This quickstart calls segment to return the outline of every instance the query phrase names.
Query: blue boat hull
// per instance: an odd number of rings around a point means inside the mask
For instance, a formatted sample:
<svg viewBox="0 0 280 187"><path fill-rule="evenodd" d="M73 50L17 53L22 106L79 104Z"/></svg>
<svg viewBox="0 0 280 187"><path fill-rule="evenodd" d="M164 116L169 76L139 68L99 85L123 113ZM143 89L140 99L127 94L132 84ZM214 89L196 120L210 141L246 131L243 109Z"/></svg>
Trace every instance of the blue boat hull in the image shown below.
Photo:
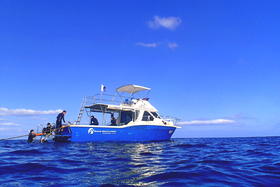
<svg viewBox="0 0 280 187"><path fill-rule="evenodd" d="M153 125L144 125L122 126L100 126L86 125L84 126L80 125L70 126L70 131L65 131L61 136L69 137L66 141L77 142L102 141L156 141L169 140L176 129L176 126ZM64 140L61 138L57 140ZM71 137L68 136L71 135Z"/></svg>

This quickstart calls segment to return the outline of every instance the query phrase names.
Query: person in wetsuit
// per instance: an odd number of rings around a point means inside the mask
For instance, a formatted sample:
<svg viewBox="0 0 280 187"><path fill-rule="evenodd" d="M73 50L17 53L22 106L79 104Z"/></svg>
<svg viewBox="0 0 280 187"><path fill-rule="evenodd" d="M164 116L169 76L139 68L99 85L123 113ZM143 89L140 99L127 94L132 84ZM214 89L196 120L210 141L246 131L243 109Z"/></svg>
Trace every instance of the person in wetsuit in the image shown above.
<svg viewBox="0 0 280 187"><path fill-rule="evenodd" d="M111 118L111 122L110 126L118 126L116 124L116 120L113 115L112 113Z"/></svg>
<svg viewBox="0 0 280 187"><path fill-rule="evenodd" d="M66 113L65 109L62 113L58 114L56 122L56 129L60 131L62 126L62 121L63 119L64 123L66 123L64 117L64 116Z"/></svg>
<svg viewBox="0 0 280 187"><path fill-rule="evenodd" d="M26 142L31 143L32 143L35 137L36 137L36 133L35 135L33 128L32 131L31 129L28 137L28 141Z"/></svg>
<svg viewBox="0 0 280 187"><path fill-rule="evenodd" d="M31 129L28 137L28 141L26 142L31 143L33 142L35 137L38 136L46 134L44 133L43 132L38 134L34 133L34 132L33 128L32 131Z"/></svg>
<svg viewBox="0 0 280 187"><path fill-rule="evenodd" d="M47 127L43 128L43 133L50 134L52 131L52 127L50 123L47 123Z"/></svg>
<svg viewBox="0 0 280 187"><path fill-rule="evenodd" d="M91 116L91 121L90 125L98 125L99 123L97 119L93 116Z"/></svg>
<svg viewBox="0 0 280 187"><path fill-rule="evenodd" d="M28 141L26 142L31 143L32 143L35 137L38 136L43 135L43 133L37 134L35 134L33 129L32 130L31 129L28 137Z"/></svg>

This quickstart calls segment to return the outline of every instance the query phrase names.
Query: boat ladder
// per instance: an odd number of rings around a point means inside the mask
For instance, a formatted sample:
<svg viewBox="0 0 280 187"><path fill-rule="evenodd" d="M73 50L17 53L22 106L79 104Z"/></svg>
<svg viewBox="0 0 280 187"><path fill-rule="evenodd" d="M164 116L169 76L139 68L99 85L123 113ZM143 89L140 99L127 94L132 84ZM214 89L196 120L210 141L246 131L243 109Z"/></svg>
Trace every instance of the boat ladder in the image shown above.
<svg viewBox="0 0 280 187"><path fill-rule="evenodd" d="M40 130L40 126L41 128L41 132L43 129L43 125L41 124L39 124L37 128L37 134L41 133L39 132ZM34 143L37 137L36 135L33 140ZM39 141L41 141L41 138L43 137L41 137Z"/></svg>
<svg viewBox="0 0 280 187"><path fill-rule="evenodd" d="M42 124L39 124L37 128L37 134L38 134L42 133L43 134L38 136L41 136L39 140L40 143L42 143L46 142L48 138L51 139L53 139L54 138L53 133L55 129L50 129L52 130L48 133L43 133L43 130L44 128ZM37 136L36 135L33 141L35 141L35 140ZM41 126L41 130L40 132L40 128Z"/></svg>
<svg viewBox="0 0 280 187"><path fill-rule="evenodd" d="M82 102L80 110L78 116L76 123L78 125L80 125L81 120L85 109L84 106L85 106L87 102L87 98L86 97L82 100L84 101Z"/></svg>

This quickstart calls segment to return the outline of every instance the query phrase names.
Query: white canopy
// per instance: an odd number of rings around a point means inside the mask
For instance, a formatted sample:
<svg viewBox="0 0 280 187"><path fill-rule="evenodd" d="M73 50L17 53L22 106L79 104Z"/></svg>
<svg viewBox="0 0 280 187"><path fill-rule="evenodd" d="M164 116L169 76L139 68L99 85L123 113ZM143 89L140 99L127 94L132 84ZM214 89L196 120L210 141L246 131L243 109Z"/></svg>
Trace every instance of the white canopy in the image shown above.
<svg viewBox="0 0 280 187"><path fill-rule="evenodd" d="M145 90L151 90L151 89L146 87L135 85L134 85L130 84L132 85L127 85L117 88L117 90L115 91L120 92L124 92L128 93L133 94L140 91Z"/></svg>

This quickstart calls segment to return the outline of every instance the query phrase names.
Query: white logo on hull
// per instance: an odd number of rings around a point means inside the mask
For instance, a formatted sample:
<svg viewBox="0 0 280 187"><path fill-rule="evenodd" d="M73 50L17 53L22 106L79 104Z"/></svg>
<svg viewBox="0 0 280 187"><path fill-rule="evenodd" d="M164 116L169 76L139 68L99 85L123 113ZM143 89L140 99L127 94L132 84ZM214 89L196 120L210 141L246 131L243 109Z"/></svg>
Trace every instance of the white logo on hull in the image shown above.
<svg viewBox="0 0 280 187"><path fill-rule="evenodd" d="M94 130L93 128L89 128L88 130L88 134L100 133L105 134L116 134L116 131L114 130Z"/></svg>
<svg viewBox="0 0 280 187"><path fill-rule="evenodd" d="M92 128L91 127L88 131L88 134L93 134L94 133L94 129Z"/></svg>

